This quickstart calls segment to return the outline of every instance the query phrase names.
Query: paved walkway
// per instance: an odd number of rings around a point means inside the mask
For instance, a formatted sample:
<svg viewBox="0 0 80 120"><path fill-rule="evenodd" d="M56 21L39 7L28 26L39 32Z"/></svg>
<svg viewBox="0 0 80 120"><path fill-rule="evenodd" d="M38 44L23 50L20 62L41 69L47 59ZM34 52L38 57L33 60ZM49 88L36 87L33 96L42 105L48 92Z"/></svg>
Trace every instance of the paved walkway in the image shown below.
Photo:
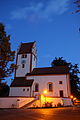
<svg viewBox="0 0 80 120"><path fill-rule="evenodd" d="M66 107L64 108L54 108L50 109L52 108L44 109L0 109L0 120L80 120L80 107Z"/></svg>

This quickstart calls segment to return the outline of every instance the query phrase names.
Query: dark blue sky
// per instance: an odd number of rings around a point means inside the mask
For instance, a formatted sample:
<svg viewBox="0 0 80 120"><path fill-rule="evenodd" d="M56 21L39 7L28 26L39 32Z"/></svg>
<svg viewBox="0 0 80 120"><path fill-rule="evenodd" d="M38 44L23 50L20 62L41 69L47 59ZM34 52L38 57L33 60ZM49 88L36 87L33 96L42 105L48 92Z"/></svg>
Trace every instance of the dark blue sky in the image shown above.
<svg viewBox="0 0 80 120"><path fill-rule="evenodd" d="M16 50L20 43L21 42L30 42L36 40L37 45L38 67L46 67L51 65L51 61L56 57L62 57L69 62L76 63L78 63L80 67L80 34L78 30L80 26L80 14L72 14L72 13L74 10L73 0L0 0L0 22L2 22L5 24L7 33L11 35L12 50Z"/></svg>

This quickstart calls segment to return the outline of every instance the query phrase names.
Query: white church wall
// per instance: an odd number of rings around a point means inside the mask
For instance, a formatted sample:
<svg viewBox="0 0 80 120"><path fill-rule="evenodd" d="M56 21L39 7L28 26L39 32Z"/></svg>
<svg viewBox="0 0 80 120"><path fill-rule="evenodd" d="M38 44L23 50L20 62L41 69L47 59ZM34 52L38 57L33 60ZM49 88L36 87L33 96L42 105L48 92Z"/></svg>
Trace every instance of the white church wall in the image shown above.
<svg viewBox="0 0 80 120"><path fill-rule="evenodd" d="M25 73L29 73L30 71L30 59L31 55L29 54L27 54L27 58L22 58L22 54L19 54L18 57L17 61L18 69L16 71L16 77L23 77L27 74ZM25 63L25 67L23 69L22 67L22 63L24 59Z"/></svg>
<svg viewBox="0 0 80 120"><path fill-rule="evenodd" d="M53 91L52 92L48 92L47 95L48 96L60 97L59 92L61 90L63 90L64 97L68 97L70 94L69 90L68 89L67 79L66 75L48 75L50 76L47 75L43 76L45 75L41 76L28 76L27 79L34 79L33 87L32 91L33 90L32 94L36 95L37 94L43 94L43 92L45 89L48 90L48 84L49 82L53 83ZM36 82L37 83L39 84L39 92L34 92L34 87ZM62 81L62 84L59 84L59 81Z"/></svg>
<svg viewBox="0 0 80 120"><path fill-rule="evenodd" d="M29 98L30 94L30 87L10 87L10 91L9 96L28 96Z"/></svg>
<svg viewBox="0 0 80 120"><path fill-rule="evenodd" d="M68 83L67 88L69 96L71 95L71 91L70 80L70 75L67 74L66 78L67 80L67 85Z"/></svg>
<svg viewBox="0 0 80 120"><path fill-rule="evenodd" d="M36 51L36 43L35 41L32 49L32 71L33 69L34 68L36 67L37 58Z"/></svg>
<svg viewBox="0 0 80 120"><path fill-rule="evenodd" d="M36 65L36 59L35 55L32 54L32 71L34 67L35 69Z"/></svg>

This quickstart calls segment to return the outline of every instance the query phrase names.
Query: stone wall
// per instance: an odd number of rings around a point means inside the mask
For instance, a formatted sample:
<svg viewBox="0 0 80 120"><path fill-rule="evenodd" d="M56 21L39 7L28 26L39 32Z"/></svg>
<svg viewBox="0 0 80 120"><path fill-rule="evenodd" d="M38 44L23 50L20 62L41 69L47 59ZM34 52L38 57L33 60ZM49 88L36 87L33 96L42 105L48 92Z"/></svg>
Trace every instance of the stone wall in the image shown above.
<svg viewBox="0 0 80 120"><path fill-rule="evenodd" d="M0 108L19 108L30 102L34 100L34 98L33 97L29 98L31 97L4 97L0 98Z"/></svg>

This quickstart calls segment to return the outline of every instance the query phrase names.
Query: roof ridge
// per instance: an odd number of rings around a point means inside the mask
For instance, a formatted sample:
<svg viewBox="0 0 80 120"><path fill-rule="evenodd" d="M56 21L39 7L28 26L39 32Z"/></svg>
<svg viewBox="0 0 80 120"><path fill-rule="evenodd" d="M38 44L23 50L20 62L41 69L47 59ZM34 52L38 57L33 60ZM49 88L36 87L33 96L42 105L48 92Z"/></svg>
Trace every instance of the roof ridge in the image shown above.
<svg viewBox="0 0 80 120"><path fill-rule="evenodd" d="M36 69L40 69L51 68L62 67L69 67L66 65L62 66L58 66L50 67L43 67L33 68Z"/></svg>
<svg viewBox="0 0 80 120"><path fill-rule="evenodd" d="M21 43L22 44L28 44L35 43L35 41L33 42Z"/></svg>
<svg viewBox="0 0 80 120"><path fill-rule="evenodd" d="M69 73L69 68L66 66L56 66L58 67L54 66L56 67L50 67L38 68L34 68L32 72L30 73L25 74L28 75L45 75L48 74L46 75L53 74L64 74Z"/></svg>

